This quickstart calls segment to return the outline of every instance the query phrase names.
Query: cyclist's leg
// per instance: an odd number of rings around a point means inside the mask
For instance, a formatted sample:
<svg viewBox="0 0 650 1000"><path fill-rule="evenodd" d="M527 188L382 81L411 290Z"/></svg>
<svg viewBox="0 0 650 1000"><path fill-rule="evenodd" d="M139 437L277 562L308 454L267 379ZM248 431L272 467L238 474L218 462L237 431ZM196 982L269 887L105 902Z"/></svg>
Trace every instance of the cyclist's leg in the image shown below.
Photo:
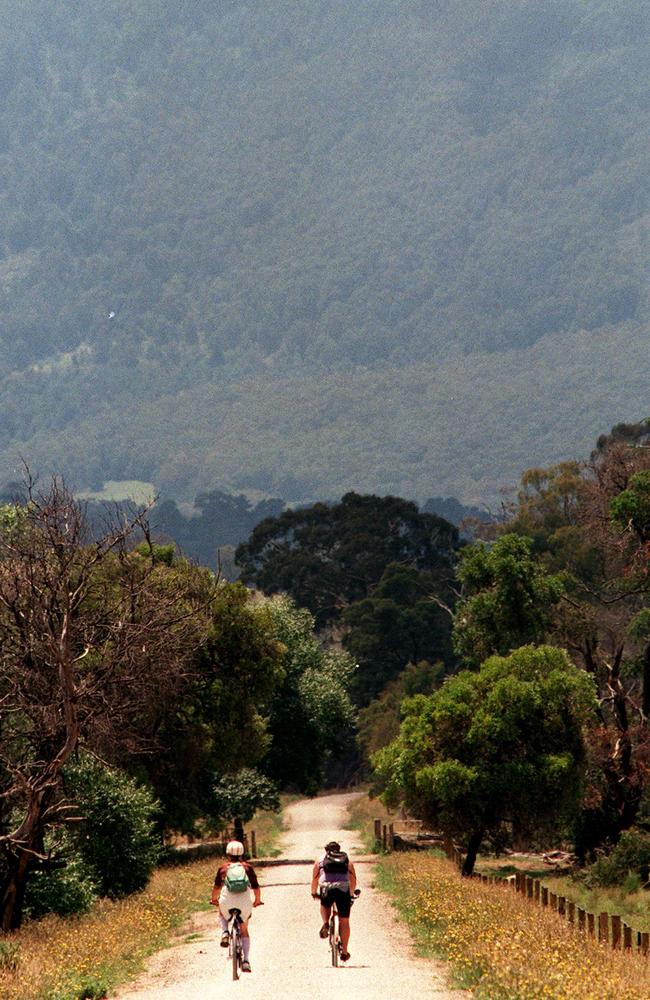
<svg viewBox="0 0 650 1000"><path fill-rule="evenodd" d="M320 904L321 928L319 932L321 938L326 938L328 935L328 930L332 907L332 900L321 888L320 893Z"/></svg>
<svg viewBox="0 0 650 1000"><path fill-rule="evenodd" d="M350 921L351 903L350 896L348 891L340 891L337 895L337 906L339 918L339 934L341 942L341 947L344 954L348 953L348 946L350 935Z"/></svg>

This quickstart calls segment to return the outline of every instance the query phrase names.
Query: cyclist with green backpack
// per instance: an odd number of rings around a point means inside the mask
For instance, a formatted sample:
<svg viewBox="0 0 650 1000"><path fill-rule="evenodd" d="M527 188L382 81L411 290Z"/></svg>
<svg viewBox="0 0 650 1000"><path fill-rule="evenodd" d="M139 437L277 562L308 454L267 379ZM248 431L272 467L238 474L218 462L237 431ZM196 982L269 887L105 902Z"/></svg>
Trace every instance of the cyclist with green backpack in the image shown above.
<svg viewBox="0 0 650 1000"><path fill-rule="evenodd" d="M240 841L230 841L226 848L227 861L218 868L212 892L211 904L219 907L222 932L221 947L228 947L228 922L231 909L240 910L242 921L241 933L243 954L242 972L250 972L250 941L248 924L253 908L262 905L260 886L254 869L248 862L243 860L244 848ZM253 890L253 900L249 891Z"/></svg>

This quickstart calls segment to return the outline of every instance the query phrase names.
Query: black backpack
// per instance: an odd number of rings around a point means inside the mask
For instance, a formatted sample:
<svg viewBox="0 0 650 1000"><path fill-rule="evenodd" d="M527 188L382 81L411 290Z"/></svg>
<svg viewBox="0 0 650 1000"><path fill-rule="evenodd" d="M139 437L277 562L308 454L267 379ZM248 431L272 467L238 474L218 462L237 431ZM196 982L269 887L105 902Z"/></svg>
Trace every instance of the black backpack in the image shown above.
<svg viewBox="0 0 650 1000"><path fill-rule="evenodd" d="M323 871L328 874L347 874L349 870L349 862L348 855L342 851L327 851L323 863Z"/></svg>

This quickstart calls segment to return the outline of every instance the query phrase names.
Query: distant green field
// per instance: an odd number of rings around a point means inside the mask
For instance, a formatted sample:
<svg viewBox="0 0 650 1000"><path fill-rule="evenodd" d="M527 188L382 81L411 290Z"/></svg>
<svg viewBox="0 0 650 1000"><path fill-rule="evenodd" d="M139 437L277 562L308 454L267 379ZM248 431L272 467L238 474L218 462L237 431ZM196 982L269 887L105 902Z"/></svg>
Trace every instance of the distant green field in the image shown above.
<svg viewBox="0 0 650 1000"><path fill-rule="evenodd" d="M145 504L151 501L156 495L156 489L153 483L136 480L108 480L101 491L82 491L77 494L80 499L104 501L114 501L131 500L138 504Z"/></svg>

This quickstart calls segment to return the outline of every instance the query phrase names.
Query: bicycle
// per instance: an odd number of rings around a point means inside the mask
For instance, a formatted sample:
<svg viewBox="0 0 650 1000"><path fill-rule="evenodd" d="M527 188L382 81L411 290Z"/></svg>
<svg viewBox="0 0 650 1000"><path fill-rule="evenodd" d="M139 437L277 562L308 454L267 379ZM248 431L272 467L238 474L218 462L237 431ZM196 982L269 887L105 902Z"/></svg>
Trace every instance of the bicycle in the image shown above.
<svg viewBox="0 0 650 1000"><path fill-rule="evenodd" d="M228 928L228 935L229 939L228 952L228 957L232 964L232 972L233 980L238 980L241 972L241 968L243 960L243 950L241 936L241 927L243 923L240 909L229 909L230 917Z"/></svg>
<svg viewBox="0 0 650 1000"><path fill-rule="evenodd" d="M328 941L331 953L331 961L333 967L338 967L340 957L343 952L342 946L338 930L338 915L335 901L333 900L330 915ZM351 898L351 905L360 896L361 890L356 889Z"/></svg>

